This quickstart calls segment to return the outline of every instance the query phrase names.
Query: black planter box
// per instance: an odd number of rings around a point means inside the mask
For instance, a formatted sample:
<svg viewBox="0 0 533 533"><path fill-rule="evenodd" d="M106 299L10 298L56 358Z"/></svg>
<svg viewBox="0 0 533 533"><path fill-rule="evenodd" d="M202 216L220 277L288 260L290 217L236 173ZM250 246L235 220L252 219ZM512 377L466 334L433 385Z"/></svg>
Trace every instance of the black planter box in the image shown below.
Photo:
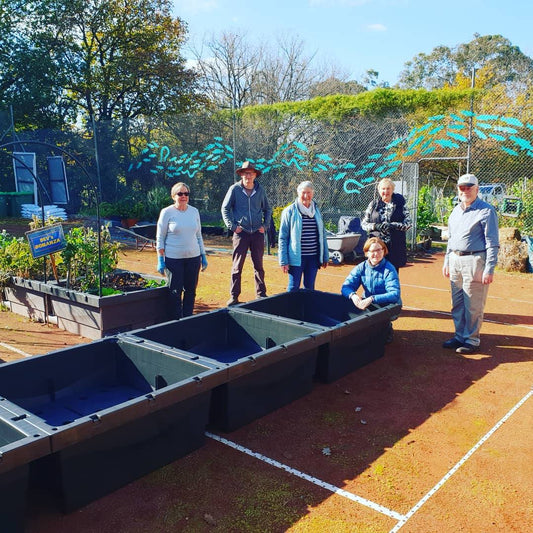
<svg viewBox="0 0 533 533"><path fill-rule="evenodd" d="M373 305L364 311L357 309L350 300L339 294L302 289L297 291L288 292L238 305L234 309L244 309L277 316L325 327L330 331L329 341L321 346L317 363L316 376L320 381L331 382L383 356L389 322L398 316L402 306L395 304L380 307Z"/></svg>
<svg viewBox="0 0 533 533"><path fill-rule="evenodd" d="M31 462L51 453L50 440L48 434L32 424L26 416L20 416L12 410L4 408L5 401L0 398L0 529L3 533L20 532L24 531L24 524L26 511L29 474L29 466Z"/></svg>
<svg viewBox="0 0 533 533"><path fill-rule="evenodd" d="M225 431L232 431L310 392L312 388L319 343L317 336L321 333L313 326L246 311L238 311L225 308L133 332L127 335L160 345L175 348L216 364L225 364L228 374L227 383L218 386L213 392L209 422L213 428Z"/></svg>
<svg viewBox="0 0 533 533"><path fill-rule="evenodd" d="M94 500L200 447L204 442L212 389L225 381L226 372L205 361L201 362L160 349L144 346L114 337L109 338L0 366L0 394L4 399L2 405L17 417L27 417L36 427L49 434L51 454L32 464L31 480L52 490L58 495L64 511L69 512Z"/></svg>
<svg viewBox="0 0 533 533"><path fill-rule="evenodd" d="M58 326L62 329L92 339L97 339L166 321L171 318L168 311L168 286L150 288L102 297L61 287L54 282L42 282L14 277L11 284L4 289L4 294L12 312L41 321L47 321L51 315L56 318Z"/></svg>

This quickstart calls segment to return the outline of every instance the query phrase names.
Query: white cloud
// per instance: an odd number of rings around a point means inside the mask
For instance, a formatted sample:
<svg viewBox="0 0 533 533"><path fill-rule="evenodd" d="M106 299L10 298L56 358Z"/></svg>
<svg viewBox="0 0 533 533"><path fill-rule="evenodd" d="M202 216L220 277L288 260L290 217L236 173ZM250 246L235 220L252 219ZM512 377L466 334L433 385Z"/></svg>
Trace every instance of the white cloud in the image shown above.
<svg viewBox="0 0 533 533"><path fill-rule="evenodd" d="M385 25L378 23L374 24L371 24L367 25L367 29L368 29L371 31L382 32L387 31L387 27Z"/></svg>
<svg viewBox="0 0 533 533"><path fill-rule="evenodd" d="M179 15L181 13L195 14L199 13L212 11L218 7L218 0L173 0L174 7L174 11Z"/></svg>

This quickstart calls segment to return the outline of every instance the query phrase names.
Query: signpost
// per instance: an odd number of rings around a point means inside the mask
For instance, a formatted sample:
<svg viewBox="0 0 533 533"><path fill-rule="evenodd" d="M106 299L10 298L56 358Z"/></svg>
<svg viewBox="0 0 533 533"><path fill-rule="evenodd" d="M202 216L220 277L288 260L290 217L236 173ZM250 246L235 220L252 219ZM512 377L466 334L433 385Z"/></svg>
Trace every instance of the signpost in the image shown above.
<svg viewBox="0 0 533 533"><path fill-rule="evenodd" d="M30 246L31 252L34 258L39 258L50 254L50 259L55 279L58 281L57 271L53 254L65 248L67 244L64 235L62 224L53 225L26 232L26 235Z"/></svg>

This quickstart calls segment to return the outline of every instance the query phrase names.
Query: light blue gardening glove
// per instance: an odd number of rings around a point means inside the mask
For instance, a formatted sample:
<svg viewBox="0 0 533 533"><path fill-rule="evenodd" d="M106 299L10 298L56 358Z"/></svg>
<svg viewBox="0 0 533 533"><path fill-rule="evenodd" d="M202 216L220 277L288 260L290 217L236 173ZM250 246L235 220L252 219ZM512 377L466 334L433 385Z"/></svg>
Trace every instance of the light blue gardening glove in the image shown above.
<svg viewBox="0 0 533 533"><path fill-rule="evenodd" d="M202 272L205 271L208 265L207 258L206 259L206 254L201 254L201 270Z"/></svg>
<svg viewBox="0 0 533 533"><path fill-rule="evenodd" d="M157 271L162 275L165 273L165 260L164 256L158 255Z"/></svg>

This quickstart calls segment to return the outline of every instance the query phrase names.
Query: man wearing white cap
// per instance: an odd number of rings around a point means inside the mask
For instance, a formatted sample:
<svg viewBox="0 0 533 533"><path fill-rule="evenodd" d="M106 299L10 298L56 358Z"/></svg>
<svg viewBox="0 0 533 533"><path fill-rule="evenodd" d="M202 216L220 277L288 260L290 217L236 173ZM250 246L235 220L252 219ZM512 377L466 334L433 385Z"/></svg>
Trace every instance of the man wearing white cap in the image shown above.
<svg viewBox="0 0 533 533"><path fill-rule="evenodd" d="M443 268L443 275L451 280L452 316L455 328L455 336L443 343L443 348L452 349L461 354L468 354L477 351L480 345L480 338L479 334L483 318L483 313L489 286L492 282L498 254L499 242L497 213L493 207L478 197L479 188L476 176L472 174L465 174L460 177L457 184L459 203L451 213L448 223L449 238Z"/></svg>

